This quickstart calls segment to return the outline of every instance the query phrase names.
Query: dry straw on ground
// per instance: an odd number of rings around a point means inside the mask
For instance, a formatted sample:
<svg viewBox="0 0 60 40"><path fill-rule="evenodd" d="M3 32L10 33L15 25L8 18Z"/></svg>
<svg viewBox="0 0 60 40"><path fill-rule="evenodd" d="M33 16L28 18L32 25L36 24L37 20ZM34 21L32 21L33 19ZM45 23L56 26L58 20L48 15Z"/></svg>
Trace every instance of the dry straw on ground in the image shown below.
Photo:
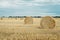
<svg viewBox="0 0 60 40"><path fill-rule="evenodd" d="M33 18L29 16L27 16L24 21L26 25L27 24L33 24Z"/></svg>
<svg viewBox="0 0 60 40"><path fill-rule="evenodd" d="M42 28L46 28L53 29L55 26L55 21L52 17L48 16L44 16L46 17L43 17L40 23L40 24Z"/></svg>

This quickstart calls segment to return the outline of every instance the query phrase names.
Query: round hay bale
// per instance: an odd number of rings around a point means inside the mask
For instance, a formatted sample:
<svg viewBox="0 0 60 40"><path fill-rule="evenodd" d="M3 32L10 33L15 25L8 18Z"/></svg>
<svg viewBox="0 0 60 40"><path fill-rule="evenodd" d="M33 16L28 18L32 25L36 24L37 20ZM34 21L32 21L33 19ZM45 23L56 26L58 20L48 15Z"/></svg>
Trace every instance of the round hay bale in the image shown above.
<svg viewBox="0 0 60 40"><path fill-rule="evenodd" d="M48 16L44 16L46 17L43 17L40 23L40 24L42 28L46 28L53 29L55 26L55 21L52 17Z"/></svg>
<svg viewBox="0 0 60 40"><path fill-rule="evenodd" d="M27 24L33 24L33 18L29 16L27 16L24 21L26 25Z"/></svg>

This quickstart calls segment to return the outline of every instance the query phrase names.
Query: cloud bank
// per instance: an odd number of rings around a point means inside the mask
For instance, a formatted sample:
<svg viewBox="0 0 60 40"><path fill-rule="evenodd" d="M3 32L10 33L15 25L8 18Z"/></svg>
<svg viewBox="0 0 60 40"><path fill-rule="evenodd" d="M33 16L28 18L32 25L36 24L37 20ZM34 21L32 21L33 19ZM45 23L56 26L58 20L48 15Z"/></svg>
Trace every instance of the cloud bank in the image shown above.
<svg viewBox="0 0 60 40"><path fill-rule="evenodd" d="M4 16L11 15L59 15L60 11L60 7L59 9L60 5L60 0L0 0L0 15L3 15L1 16L6 15Z"/></svg>

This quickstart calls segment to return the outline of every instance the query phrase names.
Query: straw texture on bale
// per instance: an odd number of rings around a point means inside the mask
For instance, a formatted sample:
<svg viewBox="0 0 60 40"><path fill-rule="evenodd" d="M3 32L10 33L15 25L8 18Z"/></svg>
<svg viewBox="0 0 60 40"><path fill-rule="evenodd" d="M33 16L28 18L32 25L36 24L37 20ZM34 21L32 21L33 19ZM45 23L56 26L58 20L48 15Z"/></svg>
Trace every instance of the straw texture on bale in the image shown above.
<svg viewBox="0 0 60 40"><path fill-rule="evenodd" d="M28 16L29 17L26 17L24 21L26 25L27 24L33 24L33 18Z"/></svg>
<svg viewBox="0 0 60 40"><path fill-rule="evenodd" d="M53 29L55 26L55 20L53 18L49 16L44 16L46 17L43 17L40 23L41 27L44 28Z"/></svg>

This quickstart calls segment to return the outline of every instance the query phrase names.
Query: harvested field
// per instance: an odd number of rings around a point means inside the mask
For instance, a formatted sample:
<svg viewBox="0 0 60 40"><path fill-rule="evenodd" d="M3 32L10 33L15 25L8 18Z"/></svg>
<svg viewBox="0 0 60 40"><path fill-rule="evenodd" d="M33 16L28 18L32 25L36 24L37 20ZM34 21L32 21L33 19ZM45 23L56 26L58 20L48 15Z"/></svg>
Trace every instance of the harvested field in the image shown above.
<svg viewBox="0 0 60 40"><path fill-rule="evenodd" d="M0 20L0 40L60 40L60 18L54 18L54 19L56 22L56 27L53 29L42 29L38 27L42 27L40 25L40 22L41 18L33 18L33 24L25 24L24 21L25 18L22 19L22 20L19 18L17 18L17 20L14 18L3 18L3 20Z"/></svg>

